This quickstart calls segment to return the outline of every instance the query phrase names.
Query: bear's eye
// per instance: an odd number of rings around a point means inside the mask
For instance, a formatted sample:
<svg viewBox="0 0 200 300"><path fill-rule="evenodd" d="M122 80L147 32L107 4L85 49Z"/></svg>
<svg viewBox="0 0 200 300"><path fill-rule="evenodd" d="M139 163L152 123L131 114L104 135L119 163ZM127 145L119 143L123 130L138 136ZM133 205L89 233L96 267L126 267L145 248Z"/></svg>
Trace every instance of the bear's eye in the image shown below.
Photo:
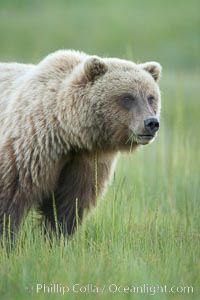
<svg viewBox="0 0 200 300"><path fill-rule="evenodd" d="M148 101L150 105L154 105L153 104L155 100L154 96L150 95L148 98Z"/></svg>
<svg viewBox="0 0 200 300"><path fill-rule="evenodd" d="M133 107L134 103L136 100L136 99L133 95L127 94L125 95L123 95L121 99L121 102L124 108L128 110L129 110Z"/></svg>

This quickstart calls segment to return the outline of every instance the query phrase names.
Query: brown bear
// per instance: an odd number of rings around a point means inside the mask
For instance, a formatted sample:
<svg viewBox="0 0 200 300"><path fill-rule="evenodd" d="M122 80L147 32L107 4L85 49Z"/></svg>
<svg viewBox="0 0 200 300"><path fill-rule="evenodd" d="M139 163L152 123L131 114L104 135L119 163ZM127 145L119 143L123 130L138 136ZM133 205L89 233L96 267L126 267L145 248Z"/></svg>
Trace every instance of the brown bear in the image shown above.
<svg viewBox="0 0 200 300"><path fill-rule="evenodd" d="M76 227L77 221L81 222L84 210L95 204L97 195L101 195L112 173L118 152L134 150L138 146L150 143L155 137L159 128L160 100L160 94L158 83L161 72L161 64L154 62L149 62L142 64L136 64L130 61L113 58L102 58L71 50L61 50L49 55L37 65L30 65L14 63L0 63L0 232L9 227L10 232L16 232L23 217L33 207L39 210L49 227L55 231L57 223L60 232L64 234L71 234ZM55 210L57 219L55 223Z"/></svg>

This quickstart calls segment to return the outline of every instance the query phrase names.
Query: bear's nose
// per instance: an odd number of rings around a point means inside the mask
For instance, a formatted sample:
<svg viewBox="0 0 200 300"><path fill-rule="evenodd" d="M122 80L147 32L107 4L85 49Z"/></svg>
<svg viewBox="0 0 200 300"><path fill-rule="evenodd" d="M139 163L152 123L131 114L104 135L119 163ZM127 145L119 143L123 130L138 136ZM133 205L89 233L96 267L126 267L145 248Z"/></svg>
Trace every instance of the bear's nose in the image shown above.
<svg viewBox="0 0 200 300"><path fill-rule="evenodd" d="M146 130L148 133L153 135L158 131L159 127L159 122L157 118L149 118L145 120L144 121L144 126Z"/></svg>

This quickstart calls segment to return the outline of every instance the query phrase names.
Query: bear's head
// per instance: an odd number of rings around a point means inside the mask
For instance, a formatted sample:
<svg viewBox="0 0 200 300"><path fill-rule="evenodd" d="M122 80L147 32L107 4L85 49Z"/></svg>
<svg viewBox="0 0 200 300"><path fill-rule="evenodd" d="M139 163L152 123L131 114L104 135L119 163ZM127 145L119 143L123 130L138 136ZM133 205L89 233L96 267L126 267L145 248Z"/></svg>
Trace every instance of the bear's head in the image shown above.
<svg viewBox="0 0 200 300"><path fill-rule="evenodd" d="M159 63L155 62L149 62L142 64L136 64L132 62L124 60L112 58L101 58L94 56L90 56L75 70L71 77L70 88L72 99L70 110L74 110L73 116L77 118L77 122L81 128L82 138L85 138L92 149L115 150L129 150L134 148L138 145L144 145L153 141L157 134L159 127L159 120L161 104L158 82L161 74L161 67Z"/></svg>

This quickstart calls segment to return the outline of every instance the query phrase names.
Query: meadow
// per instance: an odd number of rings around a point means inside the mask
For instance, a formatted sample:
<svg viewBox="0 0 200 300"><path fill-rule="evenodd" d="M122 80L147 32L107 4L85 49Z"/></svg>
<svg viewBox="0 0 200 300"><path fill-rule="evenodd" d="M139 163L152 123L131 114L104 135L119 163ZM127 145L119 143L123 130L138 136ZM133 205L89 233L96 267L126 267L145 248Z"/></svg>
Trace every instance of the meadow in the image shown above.
<svg viewBox="0 0 200 300"><path fill-rule="evenodd" d="M151 145L142 147L133 154L123 154L119 159L114 177L103 199L99 199L97 208L85 218L77 233L66 241L53 239L53 247L42 236L37 224L37 216L35 212L31 212L20 230L15 249L8 254L4 246L0 248L0 300L49 299L143 299L200 299L200 145L199 72L200 20L198 14L199 4L196 0L186 1L129 1L88 1L25 1L21 0L9 1L0 0L0 61L22 61L35 63L48 53L60 48L73 48L100 55L117 56L141 62L149 60L158 60L163 66L163 75L160 83L162 95L161 127L156 141ZM134 292L133 286L140 288ZM66 293L62 296L63 286Z"/></svg>

